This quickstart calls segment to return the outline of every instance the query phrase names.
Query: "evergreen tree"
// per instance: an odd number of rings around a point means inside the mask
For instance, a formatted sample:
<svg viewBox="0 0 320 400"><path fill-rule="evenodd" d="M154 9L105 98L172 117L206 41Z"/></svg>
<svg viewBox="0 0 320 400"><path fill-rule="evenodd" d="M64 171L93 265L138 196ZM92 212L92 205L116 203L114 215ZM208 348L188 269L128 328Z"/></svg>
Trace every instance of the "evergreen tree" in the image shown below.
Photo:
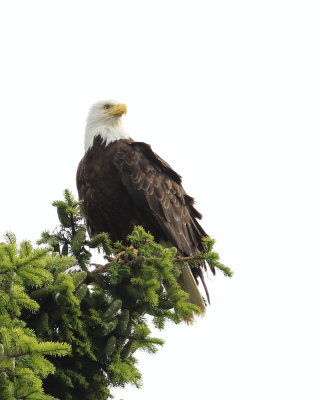
<svg viewBox="0 0 320 400"><path fill-rule="evenodd" d="M175 248L165 248L155 242L152 236L140 227L136 227L125 244L118 242L112 243L107 233L95 235L92 239L88 237L81 213L81 204L74 199L69 191L65 191L64 200L52 203L57 209L60 226L53 232L44 231L38 245L52 246L33 250L29 242L24 242L17 250L14 237L9 235L8 242L0 247L4 281L1 288L7 297L10 285L15 285L19 288L12 292L16 302L8 299L0 310L3 328L13 330L1 336L0 355L0 372L4 377L0 387L0 399L50 399L54 397L61 400L105 400L112 397L110 390L114 387L122 387L129 383L140 386L141 377L134 354L138 349L153 353L163 344L162 340L152 337L146 317L151 315L154 326L162 329L169 320L178 323L189 320L200 310L188 301L188 295L180 289L177 281L182 263L187 262L195 265L204 260L211 266L222 270L224 274L230 276L232 271L218 262L218 254L212 251L214 243L212 239L204 238L204 252L196 254L192 257L178 257ZM29 368L39 393L22 396L17 394L26 388L14 377L20 373L16 366L9 371L7 366L13 355L21 354L21 368ZM12 314L18 327L34 341L27 354L24 346L18 351L9 349L17 336L24 342L22 333L14 336L15 328L11 327ZM92 264L92 256L98 252L104 255L105 262L101 264ZM15 255L11 261L7 248ZM55 355L66 355L62 359ZM5 393L11 390L10 397Z"/></svg>
<svg viewBox="0 0 320 400"><path fill-rule="evenodd" d="M54 398L43 393L42 380L55 371L55 367L45 356L60 356L70 353L70 345L64 343L45 341L35 335L34 331L28 327L22 317L23 313L39 315L40 304L30 297L30 293L37 288L44 287L51 284L54 280L53 270L64 270L74 264L74 260L67 257L60 257L50 253L50 249L33 249L31 244L26 241L17 247L15 235L11 234L6 234L6 243L0 243L0 400L26 399L41 400L50 400Z"/></svg>

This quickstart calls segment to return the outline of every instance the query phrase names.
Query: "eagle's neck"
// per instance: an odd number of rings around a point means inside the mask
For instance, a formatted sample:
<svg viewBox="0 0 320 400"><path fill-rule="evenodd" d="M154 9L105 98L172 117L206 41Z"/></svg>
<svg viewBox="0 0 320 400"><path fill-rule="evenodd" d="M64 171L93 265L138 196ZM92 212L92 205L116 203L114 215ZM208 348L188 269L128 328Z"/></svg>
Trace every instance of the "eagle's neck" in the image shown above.
<svg viewBox="0 0 320 400"><path fill-rule="evenodd" d="M122 125L120 119L112 124L111 123L106 125L105 121L98 122L93 124L88 122L86 129L85 138L85 150L86 152L92 147L95 137L99 136L102 138L102 142L106 146L110 143L120 139L128 139L129 135L128 134Z"/></svg>

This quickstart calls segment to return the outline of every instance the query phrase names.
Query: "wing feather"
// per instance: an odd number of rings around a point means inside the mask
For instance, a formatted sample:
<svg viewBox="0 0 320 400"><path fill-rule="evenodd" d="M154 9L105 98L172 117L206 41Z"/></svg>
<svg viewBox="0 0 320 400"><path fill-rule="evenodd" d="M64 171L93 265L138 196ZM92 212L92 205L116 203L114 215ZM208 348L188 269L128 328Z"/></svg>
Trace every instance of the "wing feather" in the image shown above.
<svg viewBox="0 0 320 400"><path fill-rule="evenodd" d="M152 151L150 146L141 142L130 142L125 148L121 147L115 156L114 160L114 164L118 171L123 184L133 199L137 207L146 212L151 213L154 223L161 232L164 240L171 242L175 246L183 253L188 255L202 249L202 245L201 238L207 235L196 220L197 218L201 218L201 214L194 209L194 199L186 194L181 184L181 178L168 164Z"/></svg>

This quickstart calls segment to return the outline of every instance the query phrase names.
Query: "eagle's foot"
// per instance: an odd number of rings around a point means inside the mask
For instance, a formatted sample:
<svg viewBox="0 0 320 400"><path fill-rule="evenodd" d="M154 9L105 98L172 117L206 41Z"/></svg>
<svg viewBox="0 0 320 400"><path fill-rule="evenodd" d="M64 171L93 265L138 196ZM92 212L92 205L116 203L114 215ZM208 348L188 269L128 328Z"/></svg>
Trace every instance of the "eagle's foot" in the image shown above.
<svg viewBox="0 0 320 400"><path fill-rule="evenodd" d="M116 261L121 264L123 264L125 261L123 257L123 256L130 255L129 253L128 255L128 250L130 250L134 257L137 257L139 253L139 251L131 245L130 245L127 250L122 251L116 255Z"/></svg>

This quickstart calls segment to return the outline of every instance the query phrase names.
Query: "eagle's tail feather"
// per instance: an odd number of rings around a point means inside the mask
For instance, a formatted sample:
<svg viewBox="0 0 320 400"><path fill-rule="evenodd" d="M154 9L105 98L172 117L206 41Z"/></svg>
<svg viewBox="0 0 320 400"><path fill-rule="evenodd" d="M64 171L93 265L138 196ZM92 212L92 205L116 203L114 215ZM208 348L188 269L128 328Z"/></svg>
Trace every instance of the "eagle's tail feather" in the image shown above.
<svg viewBox="0 0 320 400"><path fill-rule="evenodd" d="M181 272L179 279L179 283L182 289L189 294L189 301L193 304L197 305L200 309L199 315L203 316L205 314L206 306L203 298L198 288L198 286L189 266L187 263L184 263ZM193 323L193 317L191 317L190 320L185 321L188 323Z"/></svg>
<svg viewBox="0 0 320 400"><path fill-rule="evenodd" d="M203 287L205 291L208 303L210 304L210 297L208 289L204 278L203 272L200 268L199 278L200 277Z"/></svg>

